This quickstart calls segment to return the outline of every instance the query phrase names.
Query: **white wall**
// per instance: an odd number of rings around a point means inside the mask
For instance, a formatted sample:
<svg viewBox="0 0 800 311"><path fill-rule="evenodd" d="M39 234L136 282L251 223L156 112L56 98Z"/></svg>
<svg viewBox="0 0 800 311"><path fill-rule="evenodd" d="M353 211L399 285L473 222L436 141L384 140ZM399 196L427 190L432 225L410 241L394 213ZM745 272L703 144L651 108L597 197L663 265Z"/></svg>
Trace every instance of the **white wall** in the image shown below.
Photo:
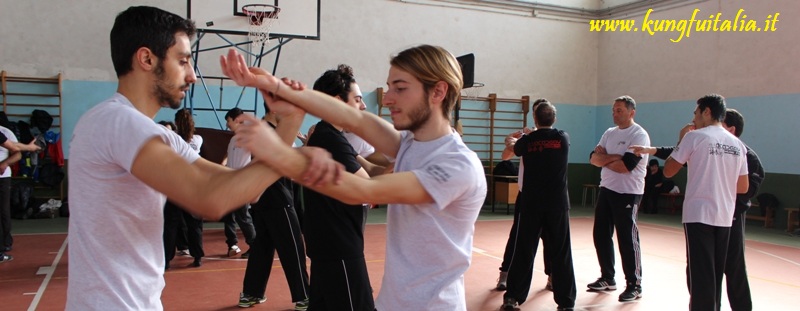
<svg viewBox="0 0 800 311"><path fill-rule="evenodd" d="M605 32L600 34L599 44L598 103L607 104L616 97L628 93L641 102L657 102L687 100L694 100L707 93L716 92L731 97L800 93L800 45L797 40L797 32L800 27L800 2L792 0L751 1L743 0L712 0L689 7L683 7L651 14L651 18L664 19L689 19L695 8L701 9L697 19L707 19L709 15L721 12L723 18L733 19L740 8L744 9L749 19L755 19L762 28L767 15L781 12L776 32L696 32L676 43L669 41L680 36L675 32L651 34L640 32ZM634 18L639 27L643 17L638 16Z"/></svg>
<svg viewBox="0 0 800 311"><path fill-rule="evenodd" d="M340 0L322 2L321 41L294 40L284 47L278 67L278 75L294 77L302 81L313 82L323 71L343 62L353 66L364 89L368 90L384 85L390 56L408 47L424 43L443 46L456 55L476 53L476 80L487 84L481 95L497 92L500 97L545 96L558 102L595 104L598 35L587 32L585 25L501 14L411 4L388 0L372 1ZM108 35L115 15L134 1L110 1L76 0L67 2L52 0L28 1L0 0L0 26L2 30L0 68L18 75L49 76L61 71L68 80L115 81L109 53ZM144 5L154 5L181 15L186 15L186 1L177 0L135 1ZM218 75L217 56L225 51L205 52L198 61L205 75ZM263 66L271 69L271 59L266 57ZM202 39L205 47L216 39Z"/></svg>

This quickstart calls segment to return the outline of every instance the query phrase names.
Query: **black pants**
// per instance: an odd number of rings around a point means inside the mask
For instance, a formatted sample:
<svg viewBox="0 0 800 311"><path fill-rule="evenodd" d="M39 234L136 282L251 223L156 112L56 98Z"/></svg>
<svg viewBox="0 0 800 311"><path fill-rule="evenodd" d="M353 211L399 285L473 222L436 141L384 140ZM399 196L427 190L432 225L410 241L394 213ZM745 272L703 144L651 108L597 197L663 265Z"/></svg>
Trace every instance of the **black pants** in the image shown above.
<svg viewBox="0 0 800 311"><path fill-rule="evenodd" d="M690 294L690 310L720 310L722 280L725 267L730 231L730 227L719 227L698 223L684 223L687 253L687 284Z"/></svg>
<svg viewBox="0 0 800 311"><path fill-rule="evenodd" d="M724 270L727 292L730 305L733 311L752 310L752 304L750 288L746 269L744 248L745 218L744 212L734 215L734 219L730 230L730 234L727 252L726 263Z"/></svg>
<svg viewBox="0 0 800 311"><path fill-rule="evenodd" d="M13 240L11 233L11 219L10 202L11 190L10 192L11 184L11 177L7 178L0 178L0 254L2 254L4 248L12 248Z"/></svg>
<svg viewBox="0 0 800 311"><path fill-rule="evenodd" d="M255 231L252 218L249 212L249 205L246 205L238 209L237 209L223 217L221 220L224 224L224 233L226 237L226 244L230 247L238 244L238 238L236 232L236 222L239 225L245 238L245 242L249 245L252 246L256 237L256 231Z"/></svg>
<svg viewBox="0 0 800 311"><path fill-rule="evenodd" d="M188 248L192 256L196 259L204 257L203 242L202 238L203 224L202 220L196 218L173 203L167 200L164 209L164 232L163 234L166 264L168 264L175 256L176 241L179 234L179 223L185 223L187 230L187 236Z"/></svg>
<svg viewBox="0 0 800 311"><path fill-rule="evenodd" d="M507 289L504 298L514 298L520 305L527 299L532 279L534 261L540 237L543 232L547 232L548 240L544 245L545 251L552 255L551 260L552 283L555 301L559 307L575 307L576 289L571 248L571 242L569 224L569 212L565 209L560 209L524 206L518 215L519 221L515 242L516 246L513 252L509 268Z"/></svg>
<svg viewBox="0 0 800 311"><path fill-rule="evenodd" d="M243 292L248 295L256 297L265 297L266 286L272 269L274 254L277 251L291 294L293 302L301 301L309 298L309 282L306 267L306 256L300 228L295 210L292 206L285 207L266 207L255 204L251 210L256 233L255 241L251 246L243 283Z"/></svg>
<svg viewBox="0 0 800 311"><path fill-rule="evenodd" d="M637 217L637 208L641 201L642 195L628 194L621 194L610 190L601 186L599 194L595 214L593 233L593 238L601 271L601 277L608 279L615 279L615 265L614 244L612 238L616 228L620 257L627 284L641 285L641 257L639 233L636 221Z"/></svg>
<svg viewBox="0 0 800 311"><path fill-rule="evenodd" d="M350 258L338 260L321 260L312 258L311 271L311 296L308 311L370 311L375 309L372 291L364 257Z"/></svg>
<svg viewBox="0 0 800 311"><path fill-rule="evenodd" d="M522 196L521 192L517 197L515 204L514 217L511 229L509 233L509 237L506 244L503 256L503 260L499 269L502 272L507 272L516 246L517 230L519 219L518 215L521 208L520 201ZM544 260L544 273L549 276L551 272L550 265L550 258L547 246L547 232L542 230L541 235L542 242L544 246L543 252Z"/></svg>

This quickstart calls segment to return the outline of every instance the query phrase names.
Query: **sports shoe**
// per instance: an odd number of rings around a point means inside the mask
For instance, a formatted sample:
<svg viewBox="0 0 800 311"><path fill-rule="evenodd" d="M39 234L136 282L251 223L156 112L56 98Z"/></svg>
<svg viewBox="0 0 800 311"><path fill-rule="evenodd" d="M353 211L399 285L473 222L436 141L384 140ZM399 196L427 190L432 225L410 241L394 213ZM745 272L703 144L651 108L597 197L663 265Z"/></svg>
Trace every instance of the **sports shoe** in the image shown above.
<svg viewBox="0 0 800 311"><path fill-rule="evenodd" d="M237 245L233 245L229 247L227 255L229 256L227 257L231 257L241 252L241 250Z"/></svg>
<svg viewBox="0 0 800 311"><path fill-rule="evenodd" d="M266 297L255 297L248 295L244 293L240 293L240 297L239 301L238 306L242 308L246 308L251 307L256 304L260 304L265 302L267 300Z"/></svg>
<svg viewBox="0 0 800 311"><path fill-rule="evenodd" d="M178 250L177 255L180 256L187 256L191 257L191 255L189 251L187 250Z"/></svg>
<svg viewBox="0 0 800 311"><path fill-rule="evenodd" d="M240 257L244 259L250 258L249 257L250 253L250 249L249 249L243 253Z"/></svg>
<svg viewBox="0 0 800 311"><path fill-rule="evenodd" d="M547 284L546 282L545 290L552 291L553 291L552 283L550 274L549 276L548 274Z"/></svg>
<svg viewBox="0 0 800 311"><path fill-rule="evenodd" d="M4 254L0 256L0 263L11 261L13 260L13 256L5 254Z"/></svg>
<svg viewBox="0 0 800 311"><path fill-rule="evenodd" d="M623 302L628 301L632 301L636 299L638 299L642 297L642 289L640 285L630 284L629 283L626 287L625 291L619 296L619 301Z"/></svg>
<svg viewBox="0 0 800 311"><path fill-rule="evenodd" d="M506 311L513 311L518 305L516 299L512 298L504 298L504 302L502 306L501 305L501 310Z"/></svg>
<svg viewBox="0 0 800 311"><path fill-rule="evenodd" d="M200 267L202 264L202 260L199 256L197 259L196 257L191 265L191 266L196 267Z"/></svg>
<svg viewBox="0 0 800 311"><path fill-rule="evenodd" d="M508 272L505 272L501 271L499 275L498 282L496 286L496 290L503 291L507 289L507 282Z"/></svg>
<svg viewBox="0 0 800 311"><path fill-rule="evenodd" d="M294 310L299 311L304 311L308 309L308 307L309 301L307 297L306 299L296 302L295 305Z"/></svg>
<svg viewBox="0 0 800 311"><path fill-rule="evenodd" d="M587 285L587 287L591 290L595 291L612 290L616 290L616 284L614 280L612 279L606 279L601 277L601 278L596 279L598 280L594 282Z"/></svg>

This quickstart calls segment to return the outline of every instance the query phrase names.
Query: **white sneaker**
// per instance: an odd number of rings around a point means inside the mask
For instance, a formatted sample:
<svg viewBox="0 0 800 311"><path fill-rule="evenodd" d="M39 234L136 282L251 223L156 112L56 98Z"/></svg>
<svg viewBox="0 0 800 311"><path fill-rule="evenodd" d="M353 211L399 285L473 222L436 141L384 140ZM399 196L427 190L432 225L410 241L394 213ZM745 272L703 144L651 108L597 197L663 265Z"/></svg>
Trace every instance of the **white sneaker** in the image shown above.
<svg viewBox="0 0 800 311"><path fill-rule="evenodd" d="M231 257L241 252L241 249L236 245L232 245L228 250L228 254L227 252L228 257Z"/></svg>

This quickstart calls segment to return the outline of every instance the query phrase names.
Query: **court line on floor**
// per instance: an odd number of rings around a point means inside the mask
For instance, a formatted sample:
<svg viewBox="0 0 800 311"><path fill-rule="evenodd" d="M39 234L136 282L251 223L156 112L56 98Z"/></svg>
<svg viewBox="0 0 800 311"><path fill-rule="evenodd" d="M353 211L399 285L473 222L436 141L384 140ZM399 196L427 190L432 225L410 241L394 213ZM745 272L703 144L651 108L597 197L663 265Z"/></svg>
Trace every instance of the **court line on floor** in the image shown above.
<svg viewBox="0 0 800 311"><path fill-rule="evenodd" d="M41 271L46 271L46 275L39 288L28 309L28 311L34 311L36 310L45 290L47 287L65 250L66 250L68 238L65 235L64 241L56 257L50 267L43 270L40 268Z"/></svg>

